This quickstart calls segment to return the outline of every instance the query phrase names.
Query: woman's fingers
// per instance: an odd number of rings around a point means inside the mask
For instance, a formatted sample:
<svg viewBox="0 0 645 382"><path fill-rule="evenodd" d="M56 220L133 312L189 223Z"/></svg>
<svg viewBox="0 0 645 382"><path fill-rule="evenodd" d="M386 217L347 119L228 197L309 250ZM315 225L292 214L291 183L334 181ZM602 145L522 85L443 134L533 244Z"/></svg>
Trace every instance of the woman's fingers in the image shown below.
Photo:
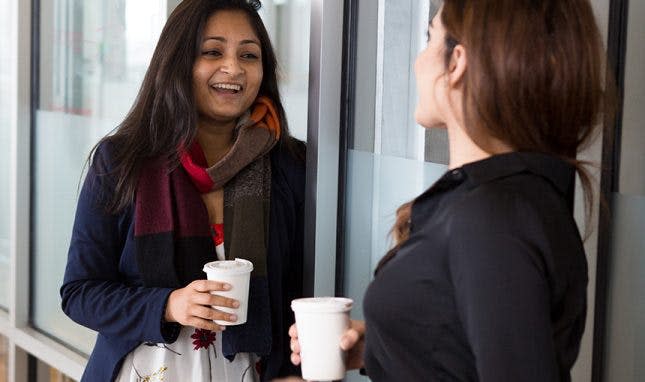
<svg viewBox="0 0 645 382"><path fill-rule="evenodd" d="M341 349L346 351L349 350L354 347L361 337L358 331L352 328L352 329L347 330L343 336L342 335L340 345Z"/></svg>
<svg viewBox="0 0 645 382"><path fill-rule="evenodd" d="M290 350L294 353L300 354L300 349L299 342L297 338L292 338L290 341Z"/></svg>
<svg viewBox="0 0 645 382"><path fill-rule="evenodd" d="M192 282L189 286L193 289L199 292L224 291L227 291L231 289L231 285L226 283L213 280L197 280Z"/></svg>
<svg viewBox="0 0 645 382"><path fill-rule="evenodd" d="M297 328L296 324L292 324L289 329L288 332L289 336L293 338L297 338L298 337Z"/></svg>
<svg viewBox="0 0 645 382"><path fill-rule="evenodd" d="M193 295L193 303L201 305L216 306L231 308L239 308L239 303L237 300L219 295L206 292L198 292Z"/></svg>
<svg viewBox="0 0 645 382"><path fill-rule="evenodd" d="M364 336L365 330L365 326L364 321L354 320L350 320L350 327L341 338L340 346L342 350L348 350L353 348L360 339Z"/></svg>
<svg viewBox="0 0 645 382"><path fill-rule="evenodd" d="M186 326L190 326L201 329L206 329L212 331L224 331L227 327L219 325L210 320L200 319L199 317L191 316L184 325Z"/></svg>
<svg viewBox="0 0 645 382"><path fill-rule="evenodd" d="M299 353L300 353L300 349L296 324L294 324L289 327L288 333L290 337L290 348L292 352L290 357L291 361L294 365L299 365L301 361Z"/></svg>
<svg viewBox="0 0 645 382"><path fill-rule="evenodd" d="M297 366L298 365L300 364L301 360L299 354L293 353L292 353L290 357L292 363Z"/></svg>
<svg viewBox="0 0 645 382"><path fill-rule="evenodd" d="M239 308L239 303L237 300L216 294L212 294L211 292L230 290L231 286L228 284L211 280L196 280L189 285L196 293L193 294L193 302L197 304L203 305L218 306L232 308Z"/></svg>
<svg viewBox="0 0 645 382"><path fill-rule="evenodd" d="M192 316L197 317L202 319L213 320L221 320L233 322L237 321L237 315L226 312L221 311L207 306L198 305L194 305L189 313Z"/></svg>
<svg viewBox="0 0 645 382"><path fill-rule="evenodd" d="M219 325L212 323L212 320L220 320L234 322L237 320L237 316L233 313L222 312L214 307L239 308L239 303L237 300L211 293L213 292L229 290L231 285L211 280L196 280L186 287L173 291L168 298L165 317L167 321L174 322L178 322L183 325L188 325L205 329L214 330L221 330Z"/></svg>

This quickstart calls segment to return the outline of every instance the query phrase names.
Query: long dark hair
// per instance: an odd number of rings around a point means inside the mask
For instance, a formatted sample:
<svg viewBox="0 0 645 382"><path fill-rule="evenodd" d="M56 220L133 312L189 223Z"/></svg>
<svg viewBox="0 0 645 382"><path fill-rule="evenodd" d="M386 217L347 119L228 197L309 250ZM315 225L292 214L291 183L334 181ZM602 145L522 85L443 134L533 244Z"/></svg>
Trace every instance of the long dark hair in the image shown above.
<svg viewBox="0 0 645 382"><path fill-rule="evenodd" d="M107 211L115 213L123 209L133 201L140 169L144 163L152 158L161 158L167 161L171 168L178 164L179 149L192 141L196 134L197 111L192 86L192 70L201 48L203 31L210 16L221 10L240 10L244 12L261 43L263 72L263 77L258 95L266 96L272 100L280 119L282 131L279 144L285 144L291 153L297 153L299 144L290 135L278 87L277 74L277 60L267 31L258 13L261 1L253 0L184 0L174 10L165 24L134 104L125 118L112 135L105 136L90 152L91 159L97 147L106 141L112 143L115 167L110 173L115 189L106 206Z"/></svg>
<svg viewBox="0 0 645 382"><path fill-rule="evenodd" d="M586 146L595 132L604 105L613 105L611 93L603 91L604 59L602 41L590 3L584 0L444 0L441 21L446 30L446 50L444 60L447 67L456 44L464 45L468 56L468 66L463 83L463 108L467 133L476 144L487 152L496 153L496 140L504 142L518 151L538 152L557 156L576 167L584 192L586 219L589 223L593 200L591 181L584 163L576 158L577 153ZM377 269L391 258L409 235L412 201L397 209L397 219L391 232L396 245L383 259Z"/></svg>

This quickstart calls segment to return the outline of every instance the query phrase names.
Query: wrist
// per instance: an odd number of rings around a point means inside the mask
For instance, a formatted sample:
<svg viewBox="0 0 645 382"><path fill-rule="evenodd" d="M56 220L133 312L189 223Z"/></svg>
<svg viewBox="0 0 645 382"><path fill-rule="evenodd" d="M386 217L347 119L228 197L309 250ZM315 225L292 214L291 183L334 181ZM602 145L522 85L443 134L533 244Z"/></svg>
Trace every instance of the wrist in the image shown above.
<svg viewBox="0 0 645 382"><path fill-rule="evenodd" d="M164 306L164 314L162 318L162 321L171 323L172 322L177 322L172 313L170 308L171 306L171 299L173 299L175 291L177 290L173 290L173 291L169 293Z"/></svg>

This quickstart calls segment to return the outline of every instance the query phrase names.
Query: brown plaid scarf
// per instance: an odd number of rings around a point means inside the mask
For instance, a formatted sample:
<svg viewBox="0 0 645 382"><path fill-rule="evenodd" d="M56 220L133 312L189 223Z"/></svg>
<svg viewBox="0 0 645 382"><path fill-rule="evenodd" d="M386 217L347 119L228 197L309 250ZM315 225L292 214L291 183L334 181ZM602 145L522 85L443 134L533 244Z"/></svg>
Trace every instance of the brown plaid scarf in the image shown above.
<svg viewBox="0 0 645 382"><path fill-rule="evenodd" d="M137 190L135 206L135 241L138 264L145 286L182 287L194 280L206 278L202 271L203 264L216 259L207 212L200 194L224 187L224 224L225 252L228 259L243 258L254 263L250 286L248 319L246 324L228 327L223 334L223 352L226 357L233 358L237 352L251 352L262 355L268 354L271 348L271 326L266 257L267 248L271 181L271 165L268 153L278 140L280 132L279 120L270 99L259 97L251 111L242 117L236 128L234 144L226 156L209 169L200 146L195 141L180 157L182 166L170 172L163 161L153 161L142 170Z"/></svg>

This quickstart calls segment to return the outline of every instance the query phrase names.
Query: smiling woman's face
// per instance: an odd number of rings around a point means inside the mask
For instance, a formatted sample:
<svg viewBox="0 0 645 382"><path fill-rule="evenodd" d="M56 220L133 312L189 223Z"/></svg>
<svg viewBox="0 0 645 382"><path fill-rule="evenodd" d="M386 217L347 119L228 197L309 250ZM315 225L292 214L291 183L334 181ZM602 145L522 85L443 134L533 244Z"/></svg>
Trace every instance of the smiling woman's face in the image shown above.
<svg viewBox="0 0 645 382"><path fill-rule="evenodd" d="M252 105L258 94L263 79L262 52L261 43L244 12L235 10L223 10L211 15L205 26L202 41L201 49L193 67L193 89L198 111L198 118L201 123L212 124L230 123L238 118Z"/></svg>

